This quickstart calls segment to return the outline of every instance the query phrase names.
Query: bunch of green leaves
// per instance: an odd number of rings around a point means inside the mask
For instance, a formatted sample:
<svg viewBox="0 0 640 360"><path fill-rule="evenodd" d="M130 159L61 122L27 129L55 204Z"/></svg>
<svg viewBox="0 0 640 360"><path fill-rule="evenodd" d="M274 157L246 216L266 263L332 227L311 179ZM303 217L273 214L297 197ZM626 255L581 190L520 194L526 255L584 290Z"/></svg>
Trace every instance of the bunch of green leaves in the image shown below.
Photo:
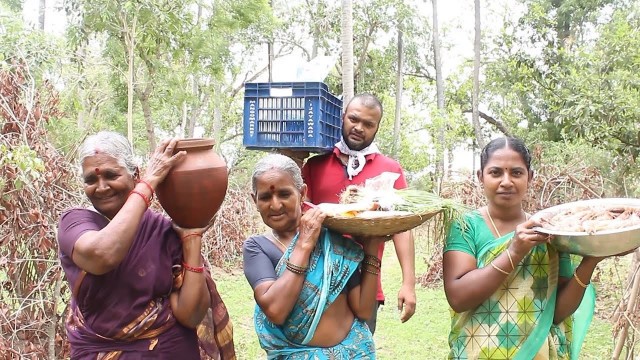
<svg viewBox="0 0 640 360"><path fill-rule="evenodd" d="M467 206L455 200L443 198L432 192L406 188L397 190L394 193L401 198L404 202L395 206L395 209L401 211L407 211L418 214L424 214L438 211L442 222L438 227L442 234L447 234L451 226L454 222L458 222L464 226L464 222L460 221L462 215L470 210Z"/></svg>

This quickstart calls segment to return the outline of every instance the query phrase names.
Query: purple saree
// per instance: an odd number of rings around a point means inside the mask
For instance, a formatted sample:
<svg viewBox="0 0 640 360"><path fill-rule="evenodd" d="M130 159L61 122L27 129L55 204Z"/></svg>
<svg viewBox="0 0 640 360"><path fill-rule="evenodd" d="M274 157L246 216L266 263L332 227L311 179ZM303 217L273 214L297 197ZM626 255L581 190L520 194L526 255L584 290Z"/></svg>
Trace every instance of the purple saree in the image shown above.
<svg viewBox="0 0 640 360"><path fill-rule="evenodd" d="M144 214L129 253L116 269L100 276L88 274L74 264L71 257L75 242L86 231L97 231L108 225L108 220L97 212L87 209L72 209L63 214L60 221L58 237L61 263L72 291L70 310L66 326L71 348L71 359L172 359L179 358L183 360L200 359L198 335L195 330L186 328L177 322L173 316L168 298L170 293L178 288L174 282L180 275L179 270L174 274L173 265L180 264L182 259L181 243L169 220L149 210ZM215 340L211 346L211 336L199 345L215 358L234 359L230 324L226 311L212 281L207 280L212 297L212 308L203 321L220 325L220 319L227 320L210 333L218 334L223 327L229 336L230 345ZM223 357L218 347L226 351ZM199 326L198 333L204 332Z"/></svg>

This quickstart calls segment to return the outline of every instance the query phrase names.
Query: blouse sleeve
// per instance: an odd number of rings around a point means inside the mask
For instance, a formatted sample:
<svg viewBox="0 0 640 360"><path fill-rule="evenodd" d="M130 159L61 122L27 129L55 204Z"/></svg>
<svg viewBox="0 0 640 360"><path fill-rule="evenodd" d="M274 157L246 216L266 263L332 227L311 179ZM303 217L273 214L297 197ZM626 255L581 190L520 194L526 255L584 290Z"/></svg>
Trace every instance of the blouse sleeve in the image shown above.
<svg viewBox="0 0 640 360"><path fill-rule="evenodd" d="M559 255L559 276L562 277L568 278L572 277L573 273L573 267L571 259L569 254L568 253L560 252Z"/></svg>
<svg viewBox="0 0 640 360"><path fill-rule="evenodd" d="M260 283L265 281L278 279L272 260L264 251L262 247L256 242L255 238L251 237L243 243L243 266L245 277L253 289Z"/></svg>
<svg viewBox="0 0 640 360"><path fill-rule="evenodd" d="M463 216L462 218L454 222L445 241L443 252L452 251L459 251L464 252L475 257L477 252L475 244L473 240L474 238L474 230L467 216ZM464 221L466 226L461 226Z"/></svg>
<svg viewBox="0 0 640 360"><path fill-rule="evenodd" d="M97 231L101 230L101 226L95 221L95 216L91 211L83 209L74 209L64 213L60 219L58 229L58 240L61 253L71 258L74 246L79 237L88 231Z"/></svg>

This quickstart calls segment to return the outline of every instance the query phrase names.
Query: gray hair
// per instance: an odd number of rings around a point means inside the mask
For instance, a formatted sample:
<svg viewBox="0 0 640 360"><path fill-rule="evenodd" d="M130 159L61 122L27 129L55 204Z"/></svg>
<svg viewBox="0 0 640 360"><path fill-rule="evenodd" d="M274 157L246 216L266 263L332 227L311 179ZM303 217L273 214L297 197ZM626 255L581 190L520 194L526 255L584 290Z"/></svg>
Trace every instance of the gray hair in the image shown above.
<svg viewBox="0 0 640 360"><path fill-rule="evenodd" d="M256 165L252 175L252 191L255 195L257 191L257 178L272 170L280 171L289 174L293 178L294 186L301 191L304 183L302 177L300 167L290 158L284 155L273 153L275 154L270 154L262 158Z"/></svg>
<svg viewBox="0 0 640 360"><path fill-rule="evenodd" d="M101 131L94 135L87 137L78 150L78 164L81 172L83 162L87 157L94 156L99 153L108 155L116 159L118 164L126 169L130 175L134 176L138 165L135 160L134 156L133 149L127 138L118 133L110 131Z"/></svg>

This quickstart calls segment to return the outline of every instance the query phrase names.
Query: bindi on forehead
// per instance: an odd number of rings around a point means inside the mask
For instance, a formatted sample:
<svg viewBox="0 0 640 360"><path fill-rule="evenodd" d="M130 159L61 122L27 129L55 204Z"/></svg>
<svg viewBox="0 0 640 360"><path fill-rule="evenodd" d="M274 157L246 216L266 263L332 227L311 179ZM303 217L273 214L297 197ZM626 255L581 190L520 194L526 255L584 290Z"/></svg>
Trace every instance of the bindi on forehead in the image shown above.
<svg viewBox="0 0 640 360"><path fill-rule="evenodd" d="M275 191L275 187L276 186L272 185L269 187L269 191L272 193L276 192Z"/></svg>
<svg viewBox="0 0 640 360"><path fill-rule="evenodd" d="M95 169L96 170L94 170L97 175L100 175L100 170L97 166Z"/></svg>

